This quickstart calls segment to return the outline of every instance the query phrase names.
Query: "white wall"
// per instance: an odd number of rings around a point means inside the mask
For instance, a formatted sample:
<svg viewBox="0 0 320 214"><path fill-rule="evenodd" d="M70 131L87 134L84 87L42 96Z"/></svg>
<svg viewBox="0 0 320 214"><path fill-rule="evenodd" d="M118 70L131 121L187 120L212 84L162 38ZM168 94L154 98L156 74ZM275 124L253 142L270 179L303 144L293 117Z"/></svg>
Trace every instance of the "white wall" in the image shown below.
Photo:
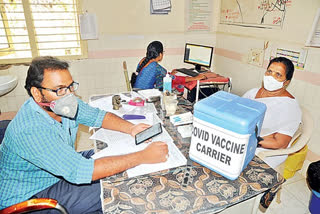
<svg viewBox="0 0 320 214"><path fill-rule="evenodd" d="M150 1L110 0L101 1L99 0L82 0L82 11L86 11L97 15L99 34L99 40L88 40L88 50L89 58L70 62L70 70L73 76L74 80L80 83L78 93L84 101L88 101L89 96L93 94L112 93L126 90L125 80L123 73L122 62L126 59L129 72L135 71L138 61L145 55L147 45L154 40L160 40L164 45L165 51L165 55L161 64L169 70L179 67L183 67L183 50L185 42L191 42L214 46L215 44L215 37L213 32L205 33L195 33L185 32L184 28L185 6L185 1L172 1L172 11L167 15L150 15ZM0 97L0 108L2 112L17 111L23 103L29 97L23 87L24 87L28 66L14 66L6 70L0 71L0 75L11 73L16 74L19 78L18 86L11 92L4 96Z"/></svg>

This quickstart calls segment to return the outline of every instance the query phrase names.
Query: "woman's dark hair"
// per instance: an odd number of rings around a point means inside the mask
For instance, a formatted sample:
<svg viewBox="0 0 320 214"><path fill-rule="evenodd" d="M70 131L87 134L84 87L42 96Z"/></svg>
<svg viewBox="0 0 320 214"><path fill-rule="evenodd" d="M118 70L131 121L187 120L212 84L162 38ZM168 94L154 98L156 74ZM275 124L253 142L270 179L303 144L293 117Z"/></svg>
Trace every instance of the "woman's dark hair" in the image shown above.
<svg viewBox="0 0 320 214"><path fill-rule="evenodd" d="M277 57L270 60L268 67L268 69L270 65L275 62L284 64L286 68L286 80L291 80L293 76L294 70L294 66L291 60L288 59L284 57Z"/></svg>
<svg viewBox="0 0 320 214"><path fill-rule="evenodd" d="M44 70L65 70L69 68L69 64L66 62L50 56L45 56L43 57L38 57L32 60L32 61L28 70L27 75L25 86L25 88L30 96L32 96L31 91L30 91L32 87L41 87L41 82L42 84L44 74Z"/></svg>
<svg viewBox="0 0 320 214"><path fill-rule="evenodd" d="M144 66L151 60L156 58L161 54L159 53L163 53L163 46L161 42L159 41L154 41L150 43L147 48L146 56L139 66L137 68L136 72L131 74L131 84L132 88L133 88L136 81L137 76Z"/></svg>

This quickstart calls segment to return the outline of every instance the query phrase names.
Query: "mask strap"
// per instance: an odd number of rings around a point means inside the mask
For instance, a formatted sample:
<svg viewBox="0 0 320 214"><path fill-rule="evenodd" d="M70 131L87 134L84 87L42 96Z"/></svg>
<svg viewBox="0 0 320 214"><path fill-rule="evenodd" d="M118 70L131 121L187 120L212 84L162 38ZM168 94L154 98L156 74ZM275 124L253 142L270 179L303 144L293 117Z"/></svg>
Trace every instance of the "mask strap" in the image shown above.
<svg viewBox="0 0 320 214"><path fill-rule="evenodd" d="M44 103L38 102L39 105L44 106L52 107L52 109L55 105L55 103L53 102L48 103Z"/></svg>

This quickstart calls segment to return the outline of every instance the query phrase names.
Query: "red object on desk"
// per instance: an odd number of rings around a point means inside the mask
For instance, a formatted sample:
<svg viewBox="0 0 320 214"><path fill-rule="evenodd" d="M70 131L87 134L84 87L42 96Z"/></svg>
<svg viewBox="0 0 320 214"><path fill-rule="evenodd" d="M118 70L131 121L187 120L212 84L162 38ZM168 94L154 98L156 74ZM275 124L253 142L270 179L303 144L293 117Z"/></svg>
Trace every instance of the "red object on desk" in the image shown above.
<svg viewBox="0 0 320 214"><path fill-rule="evenodd" d="M134 98L134 99L129 101L128 104L134 106L144 106L144 102L145 102L143 99L139 98Z"/></svg>
<svg viewBox="0 0 320 214"><path fill-rule="evenodd" d="M229 82L229 78L221 76L217 76L219 77L207 78L209 79L200 80L200 83L223 83L227 84ZM185 87L189 90L192 90L195 86L196 88L197 82L198 81L193 81L191 82L185 83Z"/></svg>

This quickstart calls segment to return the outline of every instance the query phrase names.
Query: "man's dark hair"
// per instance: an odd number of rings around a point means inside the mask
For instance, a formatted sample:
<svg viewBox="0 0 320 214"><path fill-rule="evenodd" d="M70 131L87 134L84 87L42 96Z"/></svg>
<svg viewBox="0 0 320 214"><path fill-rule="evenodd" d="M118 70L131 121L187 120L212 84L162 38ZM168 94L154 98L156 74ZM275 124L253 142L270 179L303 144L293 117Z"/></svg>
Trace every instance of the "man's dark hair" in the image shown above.
<svg viewBox="0 0 320 214"><path fill-rule="evenodd" d="M275 62L281 63L285 65L286 69L286 80L291 80L293 76L294 70L294 66L291 60L288 59L284 57L277 57L270 60L268 67L268 69L270 65Z"/></svg>
<svg viewBox="0 0 320 214"><path fill-rule="evenodd" d="M317 161L310 164L307 170L307 181L311 189L315 190L316 192L320 192L320 161Z"/></svg>
<svg viewBox="0 0 320 214"><path fill-rule="evenodd" d="M32 60L32 61L28 70L27 75L25 86L25 88L30 96L32 96L31 91L30 91L32 87L41 87L41 82L42 84L44 74L44 70L64 70L69 68L69 64L67 62L60 60L57 58L49 56L45 56L43 57L38 57Z"/></svg>

